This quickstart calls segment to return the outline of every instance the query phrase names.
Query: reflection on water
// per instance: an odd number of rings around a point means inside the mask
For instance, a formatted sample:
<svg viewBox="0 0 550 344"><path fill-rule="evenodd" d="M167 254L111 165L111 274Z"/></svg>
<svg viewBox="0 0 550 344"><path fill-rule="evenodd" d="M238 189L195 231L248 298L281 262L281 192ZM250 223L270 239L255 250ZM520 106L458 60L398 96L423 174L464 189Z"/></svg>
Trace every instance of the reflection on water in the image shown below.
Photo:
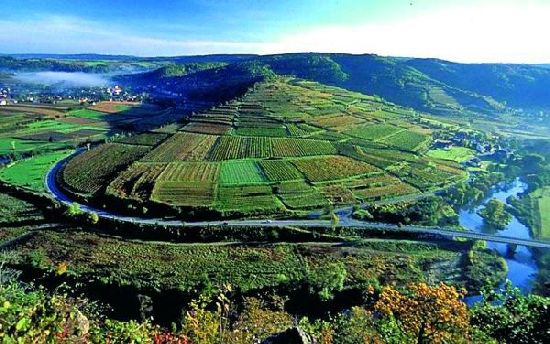
<svg viewBox="0 0 550 344"><path fill-rule="evenodd" d="M514 215L512 221L503 229L499 230L485 224L482 217L476 213L483 208L488 201L494 198L506 203L509 196L517 196L527 190L528 185L518 179L511 183L502 183L494 187L493 191L487 198L483 200L482 204L473 208L463 209L459 212L459 218L460 224L469 230L479 232L526 239L531 237L529 228L519 222L519 221ZM508 271L507 278L511 281L514 286L519 288L525 292L529 292L532 287L532 282L537 271L537 266L530 252L526 247L522 246L517 247L516 253L513 258L507 257L507 245L505 244L488 242L488 247L497 251L506 260L508 267Z"/></svg>

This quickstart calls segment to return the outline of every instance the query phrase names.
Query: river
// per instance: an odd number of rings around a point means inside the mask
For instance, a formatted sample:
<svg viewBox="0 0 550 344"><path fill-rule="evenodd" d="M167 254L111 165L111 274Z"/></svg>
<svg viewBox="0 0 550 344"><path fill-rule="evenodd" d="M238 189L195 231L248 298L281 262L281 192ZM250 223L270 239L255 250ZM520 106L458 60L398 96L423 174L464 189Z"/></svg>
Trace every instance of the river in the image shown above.
<svg viewBox="0 0 550 344"><path fill-rule="evenodd" d="M492 192L486 197L480 205L462 209L459 213L459 221L462 226L469 230L473 231L520 238L531 238L531 233L528 227L524 225L513 215L512 220L503 230L498 230L491 228L484 224L483 218L476 213L483 208L488 201L494 198L506 203L509 196L517 196L527 190L528 185L517 178L514 182L500 183L492 188ZM518 246L514 257L507 257L507 245L498 243L488 242L488 247L497 251L506 261L508 268L507 279L511 281L514 286L527 293L531 290L534 279L538 270L536 263L529 249L523 246Z"/></svg>

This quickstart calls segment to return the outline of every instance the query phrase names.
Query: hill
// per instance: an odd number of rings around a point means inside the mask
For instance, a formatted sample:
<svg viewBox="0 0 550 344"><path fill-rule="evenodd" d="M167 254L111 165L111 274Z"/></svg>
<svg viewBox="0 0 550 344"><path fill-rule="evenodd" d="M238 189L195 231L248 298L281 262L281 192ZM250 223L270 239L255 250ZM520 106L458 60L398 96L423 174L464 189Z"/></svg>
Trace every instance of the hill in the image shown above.
<svg viewBox="0 0 550 344"><path fill-rule="evenodd" d="M157 67L161 64L151 62L134 60L130 61L106 60L77 60L34 58L16 58L9 56L0 56L0 71L17 72L37 72L44 71L67 72L101 73L101 74L118 73L143 72L153 68Z"/></svg>
<svg viewBox="0 0 550 344"><path fill-rule="evenodd" d="M233 60L225 56L204 56L172 58L172 62L210 63L214 62L235 65L252 62L264 65L274 73L281 75L291 75L301 78L339 87L369 95L376 95L405 107L411 107L417 110L441 115L456 116L481 116L492 118L515 109L533 113L550 108L550 101L547 92L550 86L550 68L540 65L484 64L460 64L434 59L423 59L386 57L369 54L360 55L342 54L296 53L261 56L249 55L237 55ZM208 73L200 75L209 77ZM234 68L239 71L239 67Z"/></svg>
<svg viewBox="0 0 550 344"><path fill-rule="evenodd" d="M118 82L131 87L136 91L144 91L152 93L157 97L167 97L184 104L194 102L213 104L224 102L243 95L254 83L276 75L266 65L255 61L228 64L210 62L182 64L171 64L146 73L118 76L113 79Z"/></svg>
<svg viewBox="0 0 550 344"><path fill-rule="evenodd" d="M439 124L424 120L414 112L376 98L300 79L275 77L261 65L247 65L247 78L253 75L264 80L252 86L242 97L193 116L188 123L171 132L152 132L100 146L71 160L59 176L61 184L74 195L103 204L120 204L121 199L139 212L146 207L148 214L181 214L185 217L235 217L271 214L295 214L332 205L342 205L393 197L412 196L431 191L463 178L465 174L457 163L433 159L425 155L435 132L442 130ZM228 73L234 76L244 72L235 70L238 64L181 77L190 83L189 76L203 81L208 78L215 84ZM199 75L206 72L209 78Z"/></svg>
<svg viewBox="0 0 550 344"><path fill-rule="evenodd" d="M136 88L146 88L149 86L158 86L164 82L168 84L171 82L170 78L183 76L205 70L214 68L223 67L226 63L205 62L203 63L191 63L181 64L171 63L156 69L146 72L115 77L116 80L126 85L130 85Z"/></svg>
<svg viewBox="0 0 550 344"><path fill-rule="evenodd" d="M53 71L106 73L143 70L144 74L122 79L134 85L141 80L146 80L148 84L160 83L166 85L166 76L183 76L209 68L217 68L227 76L230 69L223 69L223 65L234 65L233 70L238 73L243 72L243 68L237 65L253 63L264 65L276 74L290 75L371 95L376 95L405 107L442 115L482 115L493 117L511 108L531 112L546 111L550 106L550 98L547 91L550 87L550 68L546 65L478 64L461 64L435 59L426 59L387 57L370 54L357 55L347 54L296 53L272 55L230 54L160 57L111 56L88 54L64 55L40 55L28 54L12 56L0 56L0 71ZM185 88L187 79L181 78L183 85L171 84L175 90ZM213 78L211 73L201 73L197 77ZM242 80L246 75L235 76ZM185 69L176 72L177 67ZM179 93L170 88L169 92Z"/></svg>
<svg viewBox="0 0 550 344"><path fill-rule="evenodd" d="M224 54L189 56L159 57L141 57L122 55L78 54L0 54L0 71L23 72L51 71L70 72L103 73L130 73L141 72L146 73L157 68L168 65L181 64L200 64L217 63L222 64L242 62L250 59L256 57L256 55L241 54Z"/></svg>
<svg viewBox="0 0 550 344"><path fill-rule="evenodd" d="M550 103L546 95L550 82L550 69L532 65L462 64L433 59L412 59L388 57L373 55L327 54L291 54L260 57L262 61L271 66L276 73L295 75L299 77L341 87L366 94L377 95L404 106L440 114L454 114L466 111L492 115L503 111L506 105L516 107L548 108Z"/></svg>

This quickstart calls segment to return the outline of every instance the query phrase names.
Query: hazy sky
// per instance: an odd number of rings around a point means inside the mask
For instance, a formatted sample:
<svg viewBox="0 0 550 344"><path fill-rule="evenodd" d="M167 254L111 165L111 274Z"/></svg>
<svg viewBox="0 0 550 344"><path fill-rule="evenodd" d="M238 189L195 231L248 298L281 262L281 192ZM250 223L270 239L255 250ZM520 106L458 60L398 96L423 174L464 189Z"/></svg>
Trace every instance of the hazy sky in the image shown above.
<svg viewBox="0 0 550 344"><path fill-rule="evenodd" d="M0 33L0 53L90 53L129 54L143 56L236 53L328 52L373 53L398 56L435 57L464 62L495 62L550 63L550 45L547 38L550 33L550 0L290 0L87 0L1 0Z"/></svg>

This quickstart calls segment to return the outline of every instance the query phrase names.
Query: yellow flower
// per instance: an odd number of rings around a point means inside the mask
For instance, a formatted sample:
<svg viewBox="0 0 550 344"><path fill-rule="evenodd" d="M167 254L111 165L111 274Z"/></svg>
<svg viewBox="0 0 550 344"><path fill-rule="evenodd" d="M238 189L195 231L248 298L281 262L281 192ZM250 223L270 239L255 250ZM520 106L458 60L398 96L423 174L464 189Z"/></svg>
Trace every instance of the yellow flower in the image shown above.
<svg viewBox="0 0 550 344"><path fill-rule="evenodd" d="M62 262L57 265L56 271L56 275L60 276L66 273L67 272L67 268L68 266L66 262Z"/></svg>

